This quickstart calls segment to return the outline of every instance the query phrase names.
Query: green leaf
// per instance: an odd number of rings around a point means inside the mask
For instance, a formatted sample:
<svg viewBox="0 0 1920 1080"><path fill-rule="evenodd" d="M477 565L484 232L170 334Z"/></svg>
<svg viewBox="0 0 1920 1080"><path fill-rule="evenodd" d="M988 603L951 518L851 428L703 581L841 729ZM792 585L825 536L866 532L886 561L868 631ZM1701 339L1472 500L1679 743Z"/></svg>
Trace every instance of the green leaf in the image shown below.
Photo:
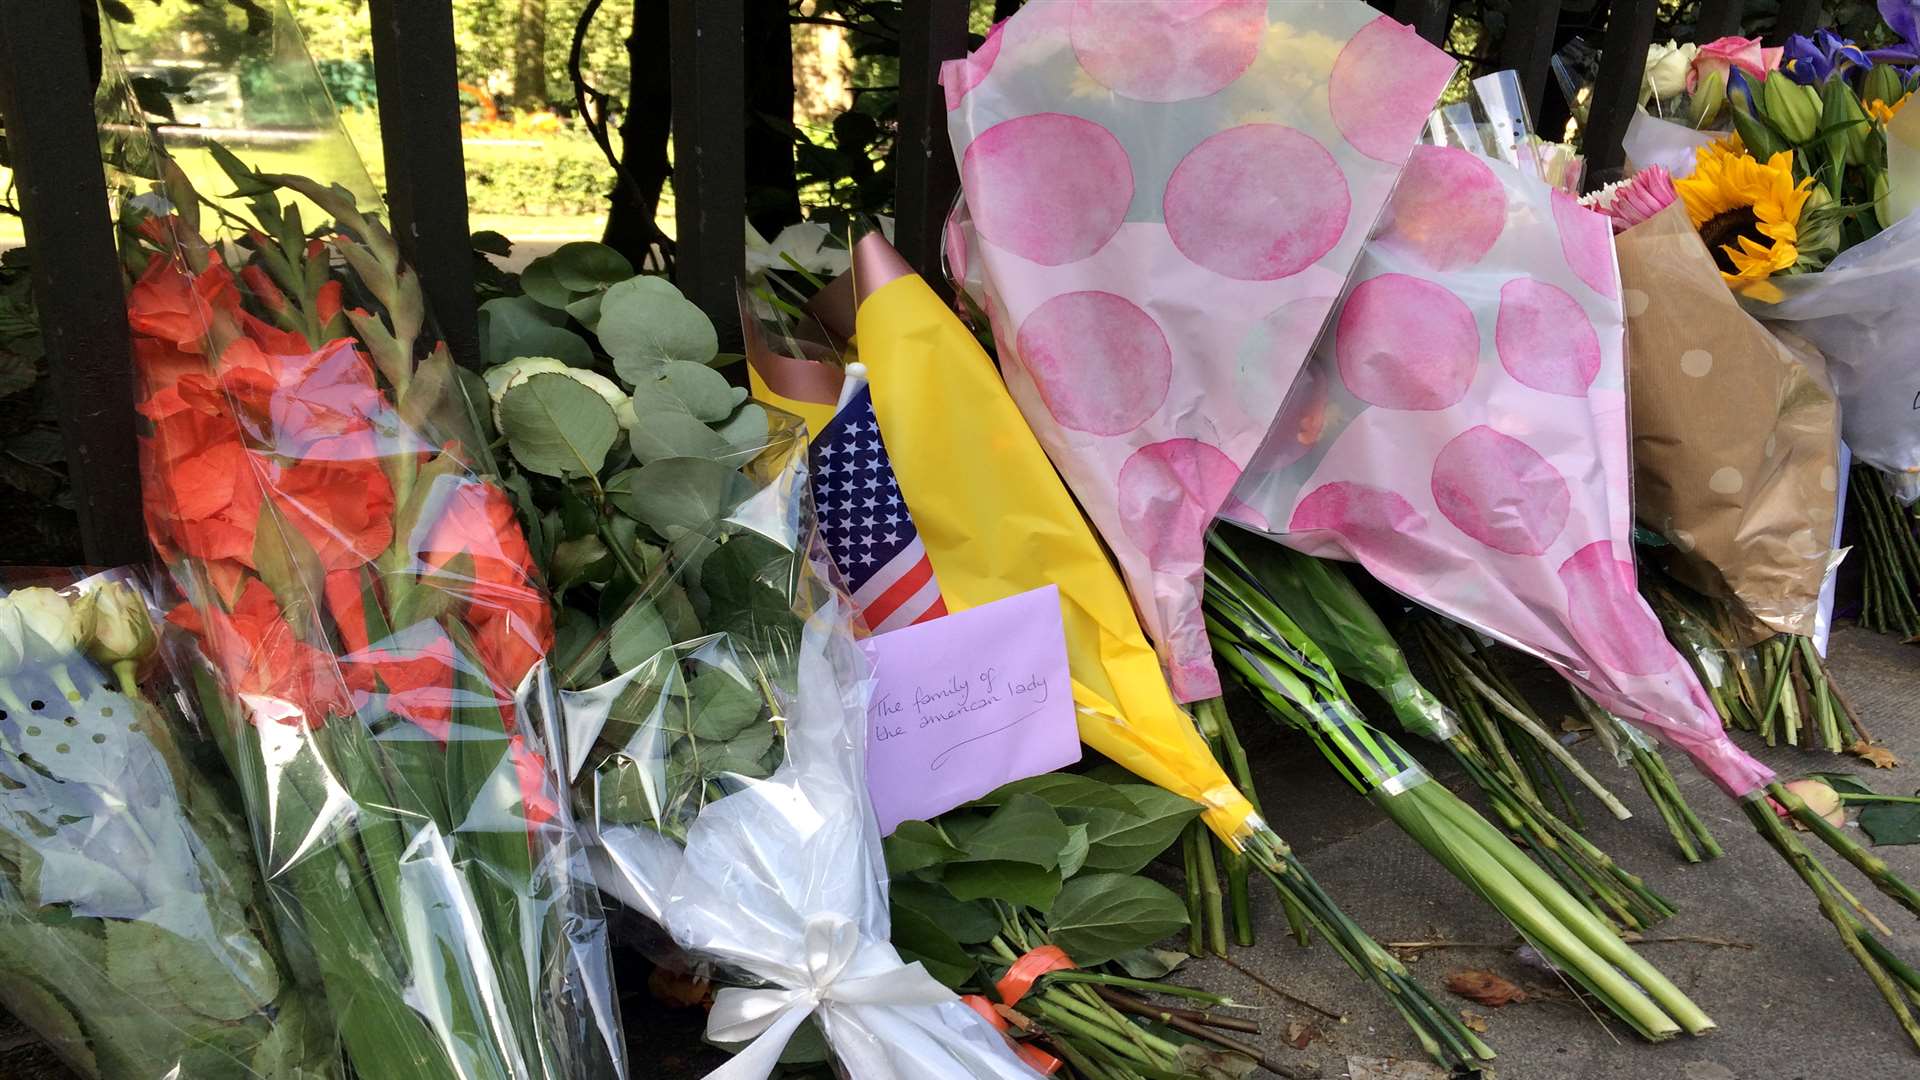
<svg viewBox="0 0 1920 1080"><path fill-rule="evenodd" d="M97 1075L98 1069L93 1052L78 1019L55 994L27 976L0 971L0 997L14 1017L88 1075Z"/></svg>
<svg viewBox="0 0 1920 1080"><path fill-rule="evenodd" d="M1180 951L1150 947L1144 947L1119 954L1111 961L1129 976L1138 979L1159 980L1176 970L1191 958L1188 954Z"/></svg>
<svg viewBox="0 0 1920 1080"><path fill-rule="evenodd" d="M597 332L604 294L599 292L595 292L566 304L566 312L590 331Z"/></svg>
<svg viewBox="0 0 1920 1080"><path fill-rule="evenodd" d="M1068 839L1059 856L1058 867L1062 876L1070 878L1085 865L1089 852L1089 831L1086 823L1068 825Z"/></svg>
<svg viewBox="0 0 1920 1080"><path fill-rule="evenodd" d="M1006 861L957 862L946 867L943 878L946 888L957 898L965 901L995 899L1027 906L1044 913L1053 905L1062 888L1062 880L1058 871L1024 863Z"/></svg>
<svg viewBox="0 0 1920 1080"><path fill-rule="evenodd" d="M758 720L724 743L699 743L703 771L710 777L726 773L739 773L754 776L766 776L770 770L762 763L769 750L773 747L776 733L775 725L770 720Z"/></svg>
<svg viewBox="0 0 1920 1080"><path fill-rule="evenodd" d="M899 880L891 883L889 889L894 911L907 907L929 919L962 944L980 944L990 940L1002 931L997 918L981 904L964 902L956 899L941 886L912 880Z"/></svg>
<svg viewBox="0 0 1920 1080"><path fill-rule="evenodd" d="M555 477L596 475L621 432L613 408L597 393L573 379L555 372L534 375L510 387L500 401L500 424L514 458L528 471Z"/></svg>
<svg viewBox="0 0 1920 1080"><path fill-rule="evenodd" d="M1175 842L1186 825L1203 811L1198 804L1150 785L1130 784L1113 788L1134 803L1134 813L1130 815L1103 809L1065 809L1060 812L1068 820L1087 824L1090 845L1086 869L1133 874L1151 862Z"/></svg>
<svg viewBox="0 0 1920 1080"><path fill-rule="evenodd" d="M1008 861L1029 864L1050 871L1058 865L1060 854L1068 844L1068 829L1052 807L1036 796L1020 794L1009 799L993 812L982 827L965 842L967 861Z"/></svg>
<svg viewBox="0 0 1920 1080"><path fill-rule="evenodd" d="M600 669L606 658L608 645L592 616L571 607L561 607L556 618L555 641L552 654L555 672L562 673L577 670L581 672L577 684L566 687L571 690L599 682Z"/></svg>
<svg viewBox="0 0 1920 1080"><path fill-rule="evenodd" d="M280 990L276 966L268 961L254 965L229 964L227 955L181 936L153 922L103 920L107 946L107 970L114 986L139 1001L180 1002L204 1017L228 1021L242 1020L268 1006Z"/></svg>
<svg viewBox="0 0 1920 1080"><path fill-rule="evenodd" d="M683 411L662 410L638 414L629 434L630 444L635 457L643 464L674 457L717 458L732 451L729 441L706 424Z"/></svg>
<svg viewBox="0 0 1920 1080"><path fill-rule="evenodd" d="M780 1065L799 1066L819 1064L828 1061L829 1048L817 1016L803 1023L796 1030L783 1049L778 1059Z"/></svg>
<svg viewBox="0 0 1920 1080"><path fill-rule="evenodd" d="M891 942L907 962L918 961L937 979L948 986L959 990L977 971L977 963L943 925L912 908L895 905L892 910Z"/></svg>
<svg viewBox="0 0 1920 1080"><path fill-rule="evenodd" d="M1039 797L1057 809L1067 807L1103 808L1123 812L1134 812L1134 803L1118 786L1072 773L1052 772L1007 783L968 805L977 806L999 806L1014 796L1024 794Z"/></svg>
<svg viewBox="0 0 1920 1080"><path fill-rule="evenodd" d="M761 718L764 701L755 687L727 669L707 666L690 680L692 704L695 714L690 725L691 733L698 739L723 741L733 739Z"/></svg>
<svg viewBox="0 0 1920 1080"><path fill-rule="evenodd" d="M647 663L664 650L671 648L673 642L664 622L653 605L644 600L636 600L613 622L608 638L609 657L620 672L629 672Z"/></svg>
<svg viewBox="0 0 1920 1080"><path fill-rule="evenodd" d="M1904 803L1870 803L1864 805L1857 818L1859 826L1877 846L1920 844L1920 804Z"/></svg>
<svg viewBox="0 0 1920 1080"><path fill-rule="evenodd" d="M1082 967L1091 967L1154 942L1189 925L1186 908L1181 899L1165 887L1144 878L1122 874L1089 874L1067 882L1048 915L1051 939Z"/></svg>
<svg viewBox="0 0 1920 1080"><path fill-rule="evenodd" d="M930 867L956 861L964 857L964 851L949 840L932 824L925 821L913 820L900 823L893 833L884 839L883 846L888 871L891 876L899 876Z"/></svg>
<svg viewBox="0 0 1920 1080"><path fill-rule="evenodd" d="M758 403L746 403L732 417L716 427L715 432L739 453L755 453L769 442L769 417L767 411Z"/></svg>
<svg viewBox="0 0 1920 1080"><path fill-rule="evenodd" d="M602 346L613 359L616 372L630 385L637 383L662 363L679 360L703 365L718 353L718 339L713 325L706 314L660 277L640 276L612 285L603 296L597 331Z"/></svg>
<svg viewBox="0 0 1920 1080"><path fill-rule="evenodd" d="M664 537L667 529L674 527L705 533L711 531L734 502L738 473L725 465L702 458L680 457L659 459L615 475L606 484L606 492L620 509Z"/></svg>
<svg viewBox="0 0 1920 1080"><path fill-rule="evenodd" d="M486 254L502 257L510 257L512 253L512 241L504 235L494 230L480 230L470 234L470 245L473 250Z"/></svg>
<svg viewBox="0 0 1920 1080"><path fill-rule="evenodd" d="M1816 772L1808 774L1809 777L1821 780L1839 792L1858 794L1875 794L1874 790L1859 779L1855 774L1836 772Z"/></svg>
<svg viewBox="0 0 1920 1080"><path fill-rule="evenodd" d="M554 328L563 317L528 297L516 296L496 298L481 305L479 312L480 347L484 366L491 368L521 355L542 355L516 353L517 341L541 328Z"/></svg>
<svg viewBox="0 0 1920 1080"><path fill-rule="evenodd" d="M675 361L664 364L658 369L657 376L693 417L704 422L715 423L726 420L737 404L733 394L734 389L719 372L703 364Z"/></svg>
<svg viewBox="0 0 1920 1080"><path fill-rule="evenodd" d="M800 617L793 612L793 590L798 561L794 552L757 534L738 533L709 554L700 570L700 582L712 612L708 628L712 631L738 634L753 642L766 643L785 633L797 633Z"/></svg>
<svg viewBox="0 0 1920 1080"><path fill-rule="evenodd" d="M574 292L557 280L552 255L532 260L521 273L520 284L525 295L546 307L562 311L574 298Z"/></svg>
<svg viewBox="0 0 1920 1080"><path fill-rule="evenodd" d="M591 368L595 357L589 344L577 334L559 327L545 326L530 329L525 333L510 340L506 347L506 354L501 361L525 357L544 357L556 359L571 367Z"/></svg>
<svg viewBox="0 0 1920 1080"><path fill-rule="evenodd" d="M554 279L565 288L576 293L592 292L633 277L635 273L631 263L615 249L600 243L589 241L576 241L564 244L543 260L550 263Z"/></svg>

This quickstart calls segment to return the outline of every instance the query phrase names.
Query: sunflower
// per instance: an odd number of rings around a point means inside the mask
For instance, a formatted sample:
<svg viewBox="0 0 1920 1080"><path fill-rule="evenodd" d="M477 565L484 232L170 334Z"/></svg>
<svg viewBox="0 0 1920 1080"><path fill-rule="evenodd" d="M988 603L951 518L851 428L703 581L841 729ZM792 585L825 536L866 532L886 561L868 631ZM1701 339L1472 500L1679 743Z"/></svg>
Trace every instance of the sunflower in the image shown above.
<svg viewBox="0 0 1920 1080"><path fill-rule="evenodd" d="M1779 152L1763 163L1754 159L1734 140L1723 140L1698 149L1695 173L1673 184L1693 223L1730 284L1767 277L1793 266L1798 258L1799 222L1812 185L1811 178L1794 183L1791 151Z"/></svg>

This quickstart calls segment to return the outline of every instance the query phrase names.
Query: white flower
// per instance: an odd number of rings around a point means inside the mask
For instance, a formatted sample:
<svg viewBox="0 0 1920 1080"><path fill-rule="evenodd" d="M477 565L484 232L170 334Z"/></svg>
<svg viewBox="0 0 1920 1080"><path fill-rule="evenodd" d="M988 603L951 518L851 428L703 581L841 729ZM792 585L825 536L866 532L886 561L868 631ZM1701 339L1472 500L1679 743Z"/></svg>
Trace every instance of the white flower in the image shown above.
<svg viewBox="0 0 1920 1080"><path fill-rule="evenodd" d="M507 390L536 374L552 373L565 375L598 394L620 415L630 416L632 412L630 397L613 381L593 371L568 366L561 360L545 357L521 357L503 363L485 371L483 375L492 403L493 420L497 429L501 426L500 404Z"/></svg>
<svg viewBox="0 0 1920 1080"><path fill-rule="evenodd" d="M20 670L24 663L26 652L24 620L8 596L0 596L0 678L5 678Z"/></svg>
<svg viewBox="0 0 1920 1080"><path fill-rule="evenodd" d="M1649 47L1640 101L1644 104L1648 99L1665 100L1686 91L1687 80L1698 46L1692 43L1683 44L1670 40L1664 44L1654 44Z"/></svg>
<svg viewBox="0 0 1920 1080"><path fill-rule="evenodd" d="M87 653L101 663L110 666L122 661L141 661L153 652L156 644L156 633L145 602L138 592L124 582L107 582L85 593L74 607L85 633Z"/></svg>
<svg viewBox="0 0 1920 1080"><path fill-rule="evenodd" d="M66 662L77 651L82 634L77 615L72 604L65 595L49 588L34 587L15 590L5 598L17 615L23 629L23 658L29 663L50 664Z"/></svg>

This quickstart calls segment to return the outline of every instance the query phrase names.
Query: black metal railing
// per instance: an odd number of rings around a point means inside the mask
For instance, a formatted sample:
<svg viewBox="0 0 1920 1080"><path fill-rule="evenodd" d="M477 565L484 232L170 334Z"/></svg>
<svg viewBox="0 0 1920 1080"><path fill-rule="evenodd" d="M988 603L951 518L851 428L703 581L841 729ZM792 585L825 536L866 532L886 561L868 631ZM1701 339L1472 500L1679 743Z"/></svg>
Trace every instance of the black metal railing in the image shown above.
<svg viewBox="0 0 1920 1080"><path fill-rule="evenodd" d="M98 60L86 29L94 0L0 0L0 101L32 264L54 394L60 410L86 558L95 564L135 561L144 556L127 325L94 124L93 99ZM456 356L471 361L478 353L457 96L451 0L369 0L389 207L398 235L423 274L429 299ZM678 285L723 327L735 321L734 282L740 274L745 217L744 0L659 0L670 10ZM897 237L904 256L936 282L942 222L959 182L946 139L939 65L965 51L969 0L905 0L901 17ZM1611 0L1605 7L1600 69L1585 136L1590 176L1621 165L1620 145L1639 87L1640 67L1655 29L1660 0ZM1562 17L1560 0L1512 0L1495 58L1517 70L1535 116L1539 115ZM1444 45L1455 11L1450 0L1369 0ZM1694 22L1701 39L1738 30L1744 0L1700 0ZM1811 29L1820 15L1819 0L1778 0L1774 36Z"/></svg>

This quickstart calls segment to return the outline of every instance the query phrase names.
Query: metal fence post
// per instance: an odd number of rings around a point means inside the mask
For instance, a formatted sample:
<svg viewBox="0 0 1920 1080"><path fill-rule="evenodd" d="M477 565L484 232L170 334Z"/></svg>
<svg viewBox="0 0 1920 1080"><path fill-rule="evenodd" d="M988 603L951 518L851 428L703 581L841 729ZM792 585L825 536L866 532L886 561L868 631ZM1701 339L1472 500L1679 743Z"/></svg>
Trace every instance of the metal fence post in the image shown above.
<svg viewBox="0 0 1920 1080"><path fill-rule="evenodd" d="M142 512L130 340L125 297L96 127L93 85L81 4L63 0L0 0L0 110L4 111L9 152L15 169L26 239L31 250L36 302L54 399L59 409L68 467L86 561L106 565L144 561L148 552Z"/></svg>
<svg viewBox="0 0 1920 1080"><path fill-rule="evenodd" d="M1739 33L1745 0L1701 0L1699 12L1695 21L1695 42L1701 44Z"/></svg>
<svg viewBox="0 0 1920 1080"><path fill-rule="evenodd" d="M420 274L423 291L453 357L467 367L479 366L478 334L459 109L452 0L370 0L369 7L389 205L403 253Z"/></svg>
<svg viewBox="0 0 1920 1080"><path fill-rule="evenodd" d="M742 0L670 0L672 75L676 280L683 293L706 312L719 329L723 349L736 350L741 336L734 283L743 275L745 216L745 148L744 11Z"/></svg>
<svg viewBox="0 0 1920 1080"><path fill-rule="evenodd" d="M1392 12L1396 19L1413 27L1420 36L1435 44L1445 45L1451 21L1451 5L1449 0L1394 0Z"/></svg>
<svg viewBox="0 0 1920 1080"><path fill-rule="evenodd" d="M1552 60L1561 0L1530 0L1510 7L1500 53L1501 63L1517 72L1531 117L1537 125Z"/></svg>
<svg viewBox="0 0 1920 1080"><path fill-rule="evenodd" d="M924 0L906 6L901 23L898 169L896 247L921 276L944 295L947 290L939 262L945 219L960 181L948 136L945 95L938 81L941 62L966 54L969 3L964 0Z"/></svg>
<svg viewBox="0 0 1920 1080"><path fill-rule="evenodd" d="M1638 101L1648 46L1651 42L1657 15L1658 0L1614 0L1609 10L1583 144L1586 161L1585 186L1590 189L1615 178L1614 174L1624 163L1623 138Z"/></svg>

